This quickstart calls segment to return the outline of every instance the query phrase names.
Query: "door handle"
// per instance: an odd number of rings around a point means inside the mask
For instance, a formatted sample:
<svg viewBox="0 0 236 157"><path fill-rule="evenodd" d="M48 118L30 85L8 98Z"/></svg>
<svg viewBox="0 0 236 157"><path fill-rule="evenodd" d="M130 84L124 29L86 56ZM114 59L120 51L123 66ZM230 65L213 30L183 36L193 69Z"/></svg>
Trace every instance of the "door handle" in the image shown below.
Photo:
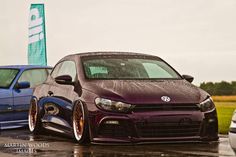
<svg viewBox="0 0 236 157"><path fill-rule="evenodd" d="M53 92L52 91L48 91L48 96L53 96Z"/></svg>

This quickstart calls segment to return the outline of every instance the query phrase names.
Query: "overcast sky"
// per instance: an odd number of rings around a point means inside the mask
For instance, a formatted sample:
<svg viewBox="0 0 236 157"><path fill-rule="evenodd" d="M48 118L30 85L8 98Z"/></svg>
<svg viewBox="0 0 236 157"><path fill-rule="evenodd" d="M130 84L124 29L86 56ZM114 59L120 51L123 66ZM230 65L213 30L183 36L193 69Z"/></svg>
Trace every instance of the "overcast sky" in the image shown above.
<svg viewBox="0 0 236 157"><path fill-rule="evenodd" d="M53 66L60 59L66 55L74 53L90 51L131 51L157 55L165 60L169 63L178 71L182 74L189 74L195 77L194 85L204 81L219 81L224 80L229 81L236 80L236 0L63 0L47 0L43 1L31 0L0 0L0 65L19 64L27 64L28 23L30 3L45 3L48 63Z"/></svg>

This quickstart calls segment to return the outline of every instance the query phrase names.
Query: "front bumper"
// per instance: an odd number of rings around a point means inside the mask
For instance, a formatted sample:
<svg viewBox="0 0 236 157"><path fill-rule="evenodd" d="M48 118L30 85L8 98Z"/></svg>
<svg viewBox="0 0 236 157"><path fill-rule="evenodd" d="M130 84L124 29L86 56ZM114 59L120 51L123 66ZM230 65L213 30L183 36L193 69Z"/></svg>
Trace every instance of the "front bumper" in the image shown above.
<svg viewBox="0 0 236 157"><path fill-rule="evenodd" d="M232 148L236 151L236 133L233 133L229 132L229 141Z"/></svg>
<svg viewBox="0 0 236 157"><path fill-rule="evenodd" d="M159 142L163 143L168 142L174 142L179 141L183 142L194 141L211 141L218 140L218 122L217 118L216 109L208 113L203 113L199 111L159 111L131 113L127 114L106 112L99 110L95 112L90 112L89 115L90 135L90 139L92 143L148 143Z"/></svg>

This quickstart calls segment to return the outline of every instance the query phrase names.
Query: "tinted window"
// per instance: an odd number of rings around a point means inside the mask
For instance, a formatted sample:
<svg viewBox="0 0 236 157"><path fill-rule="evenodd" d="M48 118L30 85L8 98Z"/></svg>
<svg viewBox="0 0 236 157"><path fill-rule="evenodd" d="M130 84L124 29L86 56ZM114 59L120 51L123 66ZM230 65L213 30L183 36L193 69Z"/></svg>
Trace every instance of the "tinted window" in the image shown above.
<svg viewBox="0 0 236 157"><path fill-rule="evenodd" d="M48 73L47 69L31 69L33 70L28 70L24 71L22 75L20 77L18 81L19 82L25 81L30 82L30 88L32 88L38 85L44 83L42 82L46 81L48 74Z"/></svg>
<svg viewBox="0 0 236 157"><path fill-rule="evenodd" d="M159 62L158 64L152 63L142 63L142 64L144 67L150 79L151 78L172 78L171 72L170 74L166 69L163 68L163 66L165 67L164 62Z"/></svg>
<svg viewBox="0 0 236 157"><path fill-rule="evenodd" d="M63 63L63 62L59 63L54 67L54 68L51 74L52 77L54 78L58 76L58 72Z"/></svg>
<svg viewBox="0 0 236 157"><path fill-rule="evenodd" d="M19 71L20 70L14 69L0 69L0 88L8 88L10 87L12 83Z"/></svg>
<svg viewBox="0 0 236 157"><path fill-rule="evenodd" d="M56 65L51 75L54 78L58 77L56 76L68 75L72 77L72 81L75 81L76 77L76 66L74 62L72 61L65 61L63 62L62 62Z"/></svg>
<svg viewBox="0 0 236 157"><path fill-rule="evenodd" d="M173 69L164 62L162 60L156 59L148 59L127 57L125 58L118 58L106 57L108 58L103 58L99 59L95 58L89 58L83 59L83 65L86 77L88 78L97 79L160 79L164 78L169 79L179 79L180 77Z"/></svg>

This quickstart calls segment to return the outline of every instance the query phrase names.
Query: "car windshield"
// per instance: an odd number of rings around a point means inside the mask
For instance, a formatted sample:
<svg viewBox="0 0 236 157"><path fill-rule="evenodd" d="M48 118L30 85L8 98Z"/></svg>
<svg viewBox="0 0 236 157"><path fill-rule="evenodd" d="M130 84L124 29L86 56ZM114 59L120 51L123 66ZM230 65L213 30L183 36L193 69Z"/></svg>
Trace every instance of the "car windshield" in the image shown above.
<svg viewBox="0 0 236 157"><path fill-rule="evenodd" d="M93 57L87 57L82 59L83 66L86 78L91 79L111 79L124 80L129 79L136 80L166 79L179 79L181 78L178 73L174 70L168 65L165 62L158 58L154 58L149 59L145 58L139 58L130 56L126 56L122 58L117 56L117 57L110 56L108 57L101 57L97 58Z"/></svg>
<svg viewBox="0 0 236 157"><path fill-rule="evenodd" d="M0 88L9 88L11 85L16 76L19 71L20 70L14 69L0 69Z"/></svg>

